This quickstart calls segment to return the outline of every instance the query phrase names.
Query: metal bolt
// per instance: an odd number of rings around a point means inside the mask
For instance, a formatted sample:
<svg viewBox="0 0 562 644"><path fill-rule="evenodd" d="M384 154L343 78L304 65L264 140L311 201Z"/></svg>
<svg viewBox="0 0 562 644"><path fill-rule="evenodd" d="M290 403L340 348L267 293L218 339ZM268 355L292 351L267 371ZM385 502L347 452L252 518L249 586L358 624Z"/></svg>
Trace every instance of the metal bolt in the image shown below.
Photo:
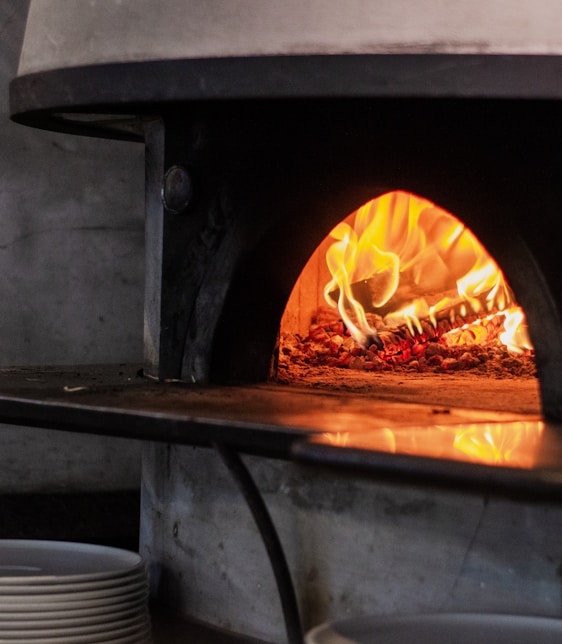
<svg viewBox="0 0 562 644"><path fill-rule="evenodd" d="M191 178L187 170L183 166L175 165L169 168L165 174L162 183L161 196L162 202L166 210L173 214L179 214L185 211L191 201L193 194L193 187Z"/></svg>

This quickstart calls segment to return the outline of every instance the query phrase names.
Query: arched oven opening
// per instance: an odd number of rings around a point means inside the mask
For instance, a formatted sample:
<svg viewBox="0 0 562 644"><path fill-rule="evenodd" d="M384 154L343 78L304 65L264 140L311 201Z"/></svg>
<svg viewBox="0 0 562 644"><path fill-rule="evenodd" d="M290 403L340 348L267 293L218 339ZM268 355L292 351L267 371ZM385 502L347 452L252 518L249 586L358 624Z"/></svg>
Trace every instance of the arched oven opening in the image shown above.
<svg viewBox="0 0 562 644"><path fill-rule="evenodd" d="M221 383L266 382L271 376L271 359L275 354L283 313L296 280L318 246L346 215L376 197L410 193L435 204L436 212L451 213L463 230L470 231L504 274L507 286L502 301L487 302L484 291L467 296L472 305L451 302L436 317L456 318L456 329L472 323L477 312L495 316L511 301L525 312L529 340L522 357L506 355L507 376L531 374L531 353L536 361L542 411L547 418L561 418L559 383L562 349L559 320L560 285L556 275L555 249L547 242L549 234L559 235L556 211L560 190L553 173L557 165L553 131L557 130L556 107L548 102L425 100L336 101L262 105L256 110L234 109L237 132L254 152L252 158L239 154L221 187L238 236L231 266L232 271L224 292L223 304L213 335L208 381ZM474 348L459 354L451 349L431 359L435 371L474 370ZM451 337L429 309L436 302L432 300L425 314L397 324L409 332L438 326L439 343L431 338L431 352ZM380 356L381 347L366 360L353 361L358 370L377 371L378 360L399 363L398 357ZM359 301L368 296L364 278L350 284ZM472 406L476 402L460 392L457 405ZM423 371L424 361L410 361L409 369ZM333 286L331 299L339 299L338 286ZM495 327L502 314L485 323ZM410 350L426 352L415 341ZM189 364L189 341L183 365ZM208 282L209 293L220 284ZM475 331L468 328L465 340ZM390 312L384 304L383 317Z"/></svg>
<svg viewBox="0 0 562 644"><path fill-rule="evenodd" d="M529 337L525 315L499 266L470 230L456 217L424 198L402 191L393 191L368 201L335 226L313 253L294 286L281 322L279 350L273 378L282 381L342 387L343 370L354 372L355 387L369 388L370 373L429 374L465 373L492 378L535 378L534 348Z"/></svg>

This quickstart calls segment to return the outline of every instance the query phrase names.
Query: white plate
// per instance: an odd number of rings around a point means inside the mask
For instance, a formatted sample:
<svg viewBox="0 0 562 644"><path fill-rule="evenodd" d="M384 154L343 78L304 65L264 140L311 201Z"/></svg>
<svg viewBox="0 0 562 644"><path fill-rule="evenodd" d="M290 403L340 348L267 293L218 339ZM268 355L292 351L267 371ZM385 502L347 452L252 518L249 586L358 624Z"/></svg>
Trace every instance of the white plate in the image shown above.
<svg viewBox="0 0 562 644"><path fill-rule="evenodd" d="M148 628L150 623L148 619L147 615L138 615L131 618L92 625L55 627L49 626L45 628L26 628L8 629L0 628L0 639L5 638L22 640L30 637L35 638L39 636L44 637L69 637L73 635L81 635L98 634L100 637L106 633L121 629L134 627L141 628Z"/></svg>
<svg viewBox="0 0 562 644"><path fill-rule="evenodd" d="M46 611L58 612L60 610L77 610L101 607L108 609L112 609L115 604L122 604L130 601L132 606L142 604L148 599L148 590L142 590L123 595L107 598L71 601L64 602L42 601L37 600L29 602L24 602L14 601L8 602L0 601L0 613L14 613L23 612L40 613Z"/></svg>
<svg viewBox="0 0 562 644"><path fill-rule="evenodd" d="M3 585L10 584L45 584L92 581L120 577L144 567L142 559L138 553L116 548L88 544L54 541L24 540L0 540L0 581Z"/></svg>
<svg viewBox="0 0 562 644"><path fill-rule="evenodd" d="M145 569L143 568L130 574L110 579L104 579L91 581L77 582L72 581L46 584L47 583L5 584L2 583L2 579L0 576L0 595L11 595L44 594L55 593L96 591L123 587L132 583L141 583L147 581L147 575Z"/></svg>
<svg viewBox="0 0 562 644"><path fill-rule="evenodd" d="M495 644L559 644L562 640L562 620L557 619L509 615L465 614L435 614L431 615L382 617L366 617L339 621L320 625L308 633L305 638L305 644L412 644L477 644L493 642Z"/></svg>
<svg viewBox="0 0 562 644"><path fill-rule="evenodd" d="M0 605L10 605L13 603L34 603L46 601L51 602L71 603L77 601L81 602L85 601L117 598L131 594L131 593L144 591L148 589L147 579L141 578L140 581L133 582L126 585L112 587L99 590L93 590L69 592L55 592L49 591L45 593L40 592L35 592L11 594L0 594ZM66 586L60 586L59 590L66 590Z"/></svg>
<svg viewBox="0 0 562 644"><path fill-rule="evenodd" d="M63 619L77 619L103 615L109 617L116 613L120 613L124 611L135 611L143 609L147 606L147 596L142 596L133 600L123 601L113 604L103 604L99 606L83 606L70 609L66 607L43 610L28 610L20 612L14 611L0 612L0 623L11 620L40 620Z"/></svg>
<svg viewBox="0 0 562 644"><path fill-rule="evenodd" d="M0 631L27 629L26 630L76 627L101 624L106 624L137 617L141 615L148 615L148 608L144 606L139 606L131 609L115 612L105 612L89 616L85 616L81 614L64 617L56 616L55 612L51 618L49 613L40 613L41 616L46 615L50 617L34 618L30 619L28 614L21 615L13 619L11 614L8 613L5 620L3 614L0 620Z"/></svg>

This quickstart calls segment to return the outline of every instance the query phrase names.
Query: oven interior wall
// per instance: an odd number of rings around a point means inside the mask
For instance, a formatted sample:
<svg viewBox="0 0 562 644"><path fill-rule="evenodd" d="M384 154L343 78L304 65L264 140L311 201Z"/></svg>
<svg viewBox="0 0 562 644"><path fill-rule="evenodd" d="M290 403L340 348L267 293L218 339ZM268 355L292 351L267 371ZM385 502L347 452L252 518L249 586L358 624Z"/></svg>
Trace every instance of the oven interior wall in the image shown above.
<svg viewBox="0 0 562 644"><path fill-rule="evenodd" d="M164 262L162 311L169 317L164 327L171 330L163 340L173 358L167 375L197 382L261 382L267 378L281 317L293 285L312 251L338 221L365 201L391 190L402 189L431 199L467 224L501 266L527 316L538 365L544 414L551 418L562 418L562 328L559 322L562 297L556 240L562 240L562 221L556 212L562 196L558 148L561 124L558 103L545 101L421 99L335 100L227 102L195 105L165 117L164 169L178 163L191 169L195 199L183 216L165 215L164 247L170 246L169 260ZM173 252L181 243L183 252Z"/></svg>

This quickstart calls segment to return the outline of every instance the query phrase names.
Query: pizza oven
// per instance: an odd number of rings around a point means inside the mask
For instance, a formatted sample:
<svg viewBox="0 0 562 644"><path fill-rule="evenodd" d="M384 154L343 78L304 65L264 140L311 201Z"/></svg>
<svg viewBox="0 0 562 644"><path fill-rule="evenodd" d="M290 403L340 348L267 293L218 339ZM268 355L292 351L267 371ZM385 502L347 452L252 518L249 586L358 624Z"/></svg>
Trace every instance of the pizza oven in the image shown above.
<svg viewBox="0 0 562 644"><path fill-rule="evenodd" d="M557 449L547 449L548 474L529 474L539 461L507 462L499 475L487 461L456 459L444 448L441 462L433 441L416 461L411 436L399 438L403 425L423 433L460 422L495 428L500 421L530 434L531 450L537 450L537 431L555 447L562 413L562 287L559 277L562 236L560 167L562 46L553 3L456 2L449 6L430 0L414 7L406 1L326 3L317 1L276 3L207 1L152 3L148 1L75 2L31 2L19 71L10 88L12 119L26 125L80 135L133 140L146 147L146 266L144 358L141 391L160 415L156 425L137 421L129 434L160 443L225 444L230 426L236 450L333 467L463 486L467 483L536 492L557 489ZM293 374L285 337L292 334L305 343L320 326L317 315L346 292L363 292L375 273L363 274L326 290L325 240L352 214L374 201L406 198L448 215L492 258L506 284L507 301L523 311L526 320L525 373L487 374L459 367L459 357L473 350L456 351L455 376L444 368L423 370L410 353L435 355L445 333L504 312L505 299L484 303L493 286L446 305L436 319L433 310L401 318L392 329L367 325L351 345L349 326L333 306L329 324L338 325L336 348L320 370ZM184 465L164 456L164 445L146 450L144 465L147 490L163 489L160 468L179 477ZM175 385L170 411L163 393L156 404L148 389ZM177 416L191 409L192 437L180 435ZM407 344L408 360L401 364L404 346L389 359L387 341ZM146 540L155 553L158 529L149 518ZM178 387L197 392L197 400L178 401ZM457 241L445 235L439 257L446 257ZM84 428L103 432L102 421L91 418ZM421 284L432 282L430 275L414 269ZM377 438L365 437L378 415ZM370 314L395 312L385 302ZM348 363L337 363L347 342ZM158 424L165 415L170 427L161 433ZM450 294L443 286L432 302ZM358 438L344 442L351 427ZM420 230L418 219L403 226ZM387 226L398 222L392 210ZM444 319L448 329L436 331ZM170 579L163 586L172 595Z"/></svg>

